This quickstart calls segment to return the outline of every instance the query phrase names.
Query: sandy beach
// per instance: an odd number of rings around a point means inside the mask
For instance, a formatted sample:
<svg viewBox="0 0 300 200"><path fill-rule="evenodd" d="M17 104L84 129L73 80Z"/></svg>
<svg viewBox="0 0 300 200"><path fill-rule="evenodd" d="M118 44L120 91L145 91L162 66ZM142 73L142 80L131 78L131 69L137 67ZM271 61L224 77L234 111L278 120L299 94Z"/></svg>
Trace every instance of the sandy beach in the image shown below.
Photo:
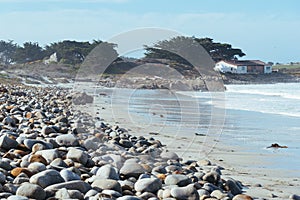
<svg viewBox="0 0 300 200"><path fill-rule="evenodd" d="M223 166L222 175L233 178L242 182L244 186L244 192L256 199L274 199L278 200L289 199L290 196L299 192L300 185L299 178L294 176L294 171L274 169L268 167L268 160L270 160L270 155L268 154L258 154L254 152L249 152L243 151L243 146L231 146L222 141L226 140L226 138L219 137L217 142L214 145L208 144L209 148L213 146L212 151L207 154L203 154L202 150L205 136L195 136L194 133L179 133L174 137L171 132L159 132L156 136L151 133L155 130L160 130L159 126L154 128L154 130L146 124L144 126L141 121L137 124L132 113L130 119L129 117L127 105L120 105L115 102L112 104L110 95L99 97L96 105L94 111L99 112L99 117L112 124L116 124L129 130L130 133L134 135L140 135L157 138L171 151L176 153L185 160L197 160L205 158L209 160L216 165ZM116 112L112 114L112 110L117 110L117 114ZM276 157L278 155L274 154L272 156Z"/></svg>

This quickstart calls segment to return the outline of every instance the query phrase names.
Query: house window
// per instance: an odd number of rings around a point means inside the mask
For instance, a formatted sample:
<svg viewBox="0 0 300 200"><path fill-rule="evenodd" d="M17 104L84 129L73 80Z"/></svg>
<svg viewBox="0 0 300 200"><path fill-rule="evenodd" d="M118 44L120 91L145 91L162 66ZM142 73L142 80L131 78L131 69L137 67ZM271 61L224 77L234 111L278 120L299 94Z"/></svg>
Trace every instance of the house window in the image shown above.
<svg viewBox="0 0 300 200"><path fill-rule="evenodd" d="M272 67L266 67L266 69L268 72L271 68Z"/></svg>
<svg viewBox="0 0 300 200"><path fill-rule="evenodd" d="M242 71L245 71L245 66L242 66Z"/></svg>

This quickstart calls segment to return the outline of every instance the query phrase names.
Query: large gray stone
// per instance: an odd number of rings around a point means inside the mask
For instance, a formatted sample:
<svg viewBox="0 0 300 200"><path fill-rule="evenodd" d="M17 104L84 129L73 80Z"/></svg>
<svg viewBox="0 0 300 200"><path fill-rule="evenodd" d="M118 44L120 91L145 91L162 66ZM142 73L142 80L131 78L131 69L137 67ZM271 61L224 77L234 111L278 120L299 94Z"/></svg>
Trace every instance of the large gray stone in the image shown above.
<svg viewBox="0 0 300 200"><path fill-rule="evenodd" d="M81 179L79 175L68 169L62 169L60 172L61 177L65 180L65 182L76 180L80 180Z"/></svg>
<svg viewBox="0 0 300 200"><path fill-rule="evenodd" d="M203 178L203 180L216 185L220 179L220 175L216 172L208 172L210 173L206 173L203 177L202 180Z"/></svg>
<svg viewBox="0 0 300 200"><path fill-rule="evenodd" d="M53 128L49 126L44 126L41 131L41 132L43 135L47 135L51 133L56 133L56 130Z"/></svg>
<svg viewBox="0 0 300 200"><path fill-rule="evenodd" d="M94 188L99 188L103 190L114 190L120 193L122 193L122 189L120 183L118 181L110 179L97 179L90 185Z"/></svg>
<svg viewBox="0 0 300 200"><path fill-rule="evenodd" d="M192 184L184 187L176 187L171 189L171 193L172 197L176 198L178 200L197 200L199 199L199 195L197 191Z"/></svg>
<svg viewBox="0 0 300 200"><path fill-rule="evenodd" d="M0 173L0 184L4 184L6 181L6 175L1 172Z"/></svg>
<svg viewBox="0 0 300 200"><path fill-rule="evenodd" d="M35 154L40 155L41 155L46 159L48 163L50 163L55 159L59 157L58 150L56 149L47 149L45 150L40 150L35 153Z"/></svg>
<svg viewBox="0 0 300 200"><path fill-rule="evenodd" d="M94 150L94 151L98 149L100 144L101 144L101 142L100 138L96 137L92 137L87 139L83 142L83 146L88 150Z"/></svg>
<svg viewBox="0 0 300 200"><path fill-rule="evenodd" d="M31 150L34 145L37 144L41 144L47 149L52 149L53 147L53 145L52 144L41 140L33 139L25 139L23 142L26 147Z"/></svg>
<svg viewBox="0 0 300 200"><path fill-rule="evenodd" d="M43 188L38 185L30 183L23 183L17 190L16 195L20 196L24 196L32 199L43 200L45 199L46 195L46 193Z"/></svg>
<svg viewBox="0 0 300 200"><path fill-rule="evenodd" d="M62 183L60 183L48 186L49 187L45 188L45 191L57 191L58 189L65 188L69 190L77 190L83 193L85 193L91 189L91 186L87 183L81 180L76 180L74 181L70 181Z"/></svg>
<svg viewBox="0 0 300 200"><path fill-rule="evenodd" d="M18 142L17 141L12 139L5 135L2 135L0 138L0 148L6 149L7 150L16 148L18 146Z"/></svg>
<svg viewBox="0 0 300 200"><path fill-rule="evenodd" d="M63 146L69 147L72 146L78 146L79 144L78 140L77 139L73 134L67 134L63 135L60 135L55 138L55 142L56 141L58 145Z"/></svg>
<svg viewBox="0 0 300 200"><path fill-rule="evenodd" d="M6 199L9 200L30 200L28 198L24 196L13 195L11 196L10 196Z"/></svg>
<svg viewBox="0 0 300 200"><path fill-rule="evenodd" d="M38 173L34 175L30 178L30 183L36 184L41 186L42 188L46 188L47 186L55 184L64 182L64 180L58 171L51 169L44 171Z"/></svg>
<svg viewBox="0 0 300 200"><path fill-rule="evenodd" d="M142 178L144 179L140 179L135 183L134 187L137 192L148 192L155 193L160 189L162 188L162 183L160 179L154 178Z"/></svg>
<svg viewBox="0 0 300 200"><path fill-rule="evenodd" d="M120 170L120 174L127 178L132 177L138 178L141 174L145 173L146 171L142 166L134 161L129 161L127 160L124 164Z"/></svg>
<svg viewBox="0 0 300 200"><path fill-rule="evenodd" d="M118 198L116 199L118 200L142 200L142 199L135 196L126 195Z"/></svg>
<svg viewBox="0 0 300 200"><path fill-rule="evenodd" d="M102 179L108 179L119 180L119 176L118 169L108 164L103 166L98 169L96 174L97 178Z"/></svg>
<svg viewBox="0 0 300 200"><path fill-rule="evenodd" d="M237 195L242 193L242 190L239 186L235 180L231 179L227 180L225 184L225 188L229 191L234 195Z"/></svg>
<svg viewBox="0 0 300 200"><path fill-rule="evenodd" d="M185 186L191 183L192 182L190 178L188 176L180 174L171 174L173 175L168 175L165 180L165 184L168 185L177 185L181 187L181 186Z"/></svg>
<svg viewBox="0 0 300 200"><path fill-rule="evenodd" d="M82 150L71 147L68 152L66 157L69 159L70 159L76 162L82 163L84 165L87 163L88 159L88 154L86 153Z"/></svg>
<svg viewBox="0 0 300 200"><path fill-rule="evenodd" d="M179 156L174 152L167 151L163 151L160 155L162 158L166 159L175 160L179 159Z"/></svg>

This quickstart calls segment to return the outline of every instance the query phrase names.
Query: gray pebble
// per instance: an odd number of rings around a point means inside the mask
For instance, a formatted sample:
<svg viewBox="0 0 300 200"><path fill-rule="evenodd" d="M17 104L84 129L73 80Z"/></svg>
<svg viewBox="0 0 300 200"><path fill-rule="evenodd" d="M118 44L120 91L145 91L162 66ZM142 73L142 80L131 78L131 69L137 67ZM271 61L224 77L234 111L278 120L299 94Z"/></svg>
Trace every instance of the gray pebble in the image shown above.
<svg viewBox="0 0 300 200"><path fill-rule="evenodd" d="M134 187L136 191L141 192L148 192L155 193L160 189L162 188L162 183L160 179L154 178L142 178L144 179L140 179L135 183Z"/></svg>
<svg viewBox="0 0 300 200"><path fill-rule="evenodd" d="M21 196L23 196L34 199L41 200L45 199L46 195L46 193L43 188L38 185L30 183L24 183L17 189L16 194L16 195Z"/></svg>

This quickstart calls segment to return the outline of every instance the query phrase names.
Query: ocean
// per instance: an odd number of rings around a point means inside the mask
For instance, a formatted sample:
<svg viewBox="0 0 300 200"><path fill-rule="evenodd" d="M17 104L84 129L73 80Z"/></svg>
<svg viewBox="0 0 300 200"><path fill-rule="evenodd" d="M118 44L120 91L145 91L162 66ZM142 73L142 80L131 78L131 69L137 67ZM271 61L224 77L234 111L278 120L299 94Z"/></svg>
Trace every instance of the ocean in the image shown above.
<svg viewBox="0 0 300 200"><path fill-rule="evenodd" d="M266 168L284 170L291 170L295 172L294 175L300 177L300 83L276 83L278 84L246 85L226 85L227 90L223 93L203 92L179 92L166 90L116 89L97 89L96 93L104 92L108 95L105 100L110 107L111 116L116 119L122 115L132 127L138 128L138 130L162 134L170 137L170 141L168 145L175 145L180 143L180 139L191 138L191 143L202 142L202 149L209 153L219 143L238 147L240 153L248 152L260 155L269 155L268 166L257 166ZM274 143L289 147L284 149L278 149L266 148ZM185 151L189 151L189 145L185 147Z"/></svg>

